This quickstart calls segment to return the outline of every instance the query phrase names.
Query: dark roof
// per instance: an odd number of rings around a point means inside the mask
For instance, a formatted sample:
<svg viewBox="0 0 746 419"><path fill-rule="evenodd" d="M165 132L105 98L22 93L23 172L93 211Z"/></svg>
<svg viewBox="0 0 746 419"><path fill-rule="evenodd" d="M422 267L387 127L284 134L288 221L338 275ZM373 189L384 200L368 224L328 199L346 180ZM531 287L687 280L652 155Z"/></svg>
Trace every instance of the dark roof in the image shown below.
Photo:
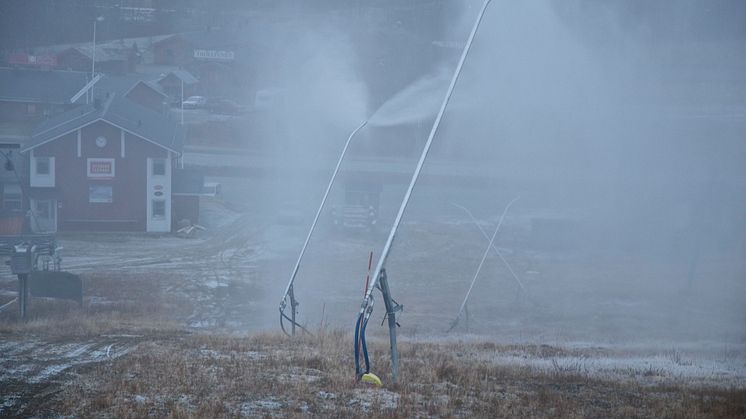
<svg viewBox="0 0 746 419"><path fill-rule="evenodd" d="M165 79L172 76L188 85L198 83L198 79L192 75L189 71L181 69L176 69L178 70L173 70L158 80L159 83Z"/></svg>
<svg viewBox="0 0 746 419"><path fill-rule="evenodd" d="M132 90L137 84L142 83L161 95L165 96L161 86L157 83L158 75L148 75L138 74L134 75L117 76L105 75L93 86L94 92L94 96L102 98L116 94L124 96Z"/></svg>
<svg viewBox="0 0 746 419"><path fill-rule="evenodd" d="M27 140L30 136L37 121L31 119L27 120L21 120L0 122L0 145L19 145Z"/></svg>
<svg viewBox="0 0 746 419"><path fill-rule="evenodd" d="M98 120L102 120L116 126L164 148L177 152L181 152L184 134L183 128L163 114L154 111L119 95L114 95L99 104L88 104L55 116L44 121L34 129L30 141L23 145L22 151L30 150Z"/></svg>
<svg viewBox="0 0 746 419"><path fill-rule="evenodd" d="M122 48L114 48L103 45L97 45L95 48L95 58L96 62L117 61L127 60L129 52L129 50ZM57 54L59 56L71 54L79 54L89 59L89 60L93 58L93 54L94 48L90 45L83 45L71 47L62 51Z"/></svg>
<svg viewBox="0 0 746 419"><path fill-rule="evenodd" d="M179 40L189 43L192 48L196 49L219 50L242 50L248 48L258 48L260 44L264 42L262 35L266 35L267 29L266 25L260 28L250 27L235 29L226 29L218 28L207 30L177 33L153 43L153 45L166 44Z"/></svg>
<svg viewBox="0 0 746 419"><path fill-rule="evenodd" d="M170 43L175 40L182 40L189 43L193 48L204 49L217 49L226 48L238 44L235 32L221 29L213 29L209 30L197 31L178 33L154 43L154 45Z"/></svg>
<svg viewBox="0 0 746 419"><path fill-rule="evenodd" d="M86 85L90 77L90 73L71 71L52 71L6 68L0 68L0 100L7 101L34 103L67 104L71 104L70 99ZM81 103L81 98L75 103Z"/></svg>

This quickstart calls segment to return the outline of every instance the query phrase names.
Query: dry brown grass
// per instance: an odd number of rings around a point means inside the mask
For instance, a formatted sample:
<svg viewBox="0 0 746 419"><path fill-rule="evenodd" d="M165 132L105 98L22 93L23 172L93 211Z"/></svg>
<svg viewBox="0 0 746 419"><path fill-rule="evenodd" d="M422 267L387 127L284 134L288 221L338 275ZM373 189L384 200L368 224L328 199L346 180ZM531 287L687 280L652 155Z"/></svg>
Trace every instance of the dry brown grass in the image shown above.
<svg viewBox="0 0 746 419"><path fill-rule="evenodd" d="M291 339L274 332L245 336L188 332L183 325L198 305L228 297L216 294L209 295L210 301L191 299L180 278L117 273L83 275L86 299L82 308L75 303L33 299L30 320L19 323L15 311L0 313L0 339L9 336L20 341L32 334L45 343L90 341L132 350L117 358L79 364L41 384L17 383L28 396L22 416L129 417L235 417L239 416L404 417L746 417L746 389L695 388L671 384L655 386L592 378L570 365L547 371L523 366L499 365L492 361L495 356L517 354L531 358L550 359L596 355L594 350L561 348L547 345L502 345L486 342L446 343L400 342L401 370L399 385L391 382L387 340L370 338L373 371L384 380L384 389L374 389L354 382L352 336L340 330L320 330L313 337L303 336ZM102 343L94 338L107 334L136 334L141 336L120 344L113 336Z"/></svg>
<svg viewBox="0 0 746 419"><path fill-rule="evenodd" d="M174 336L145 342L128 355L113 361L80 368L76 378L65 386L62 392L35 412L80 416L157 417L315 416L324 417L597 417L743 417L746 413L746 390L696 389L673 386L646 387L594 379L579 374L547 373L523 367L498 366L467 354L477 351L514 351L518 347L497 345L401 343L401 374L399 384L391 384L386 341L371 342L372 364L385 383L383 390L356 384L353 375L351 335L337 331L323 331L316 336L290 339L278 334L261 334L249 337L203 334ZM540 351L555 351L548 346Z"/></svg>
<svg viewBox="0 0 746 419"><path fill-rule="evenodd" d="M29 334L56 337L87 337L110 333L145 333L150 334L173 331L183 328L183 318L189 313L193 303L185 298L165 292L162 282L155 281L150 277L116 274L91 274L82 276L85 296L82 306L72 301L41 298L31 298L28 316L24 322L20 320L16 305L0 313L0 333Z"/></svg>

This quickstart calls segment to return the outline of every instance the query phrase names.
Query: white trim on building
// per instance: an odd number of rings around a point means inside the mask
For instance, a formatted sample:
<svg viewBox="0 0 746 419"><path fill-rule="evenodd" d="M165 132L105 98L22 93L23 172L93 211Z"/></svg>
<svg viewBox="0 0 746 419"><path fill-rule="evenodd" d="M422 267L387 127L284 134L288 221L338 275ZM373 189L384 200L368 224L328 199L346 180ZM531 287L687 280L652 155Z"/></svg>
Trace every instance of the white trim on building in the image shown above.
<svg viewBox="0 0 746 419"><path fill-rule="evenodd" d="M35 156L32 149L30 156L30 161L31 165L30 170L30 187L55 187L55 157L40 156L40 157Z"/></svg>
<svg viewBox="0 0 746 419"><path fill-rule="evenodd" d="M147 157L146 206L146 232L171 232L171 208L172 204L171 195L171 160L170 152L168 157L158 158ZM162 167L164 171L157 170L163 174L154 174L154 168L159 169Z"/></svg>

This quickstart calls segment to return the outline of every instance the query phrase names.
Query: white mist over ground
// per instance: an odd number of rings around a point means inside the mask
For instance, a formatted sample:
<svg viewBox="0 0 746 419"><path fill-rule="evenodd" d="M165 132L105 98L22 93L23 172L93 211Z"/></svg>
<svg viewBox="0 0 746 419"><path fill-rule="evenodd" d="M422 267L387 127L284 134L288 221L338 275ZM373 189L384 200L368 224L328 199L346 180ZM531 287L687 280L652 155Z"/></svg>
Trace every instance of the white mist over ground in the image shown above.
<svg viewBox="0 0 746 419"><path fill-rule="evenodd" d="M406 336L441 334L454 318L487 243L466 215L452 203L468 206L489 233L506 203L517 196L522 198L509 212L496 244L527 287L521 293L503 262L490 254L469 303L471 331L501 340L543 342L650 342L662 345L696 342L746 343L746 141L744 137L746 100L745 85L746 52L726 42L699 39L675 28L697 18L685 4L662 6L654 17L636 24L620 6L574 2L533 1L529 2L493 2L485 15L394 246L387 266L395 298L405 305L401 332ZM280 163L289 170L267 183L265 207L286 212L288 197L294 197L298 220L271 226L267 245L276 249L265 273L273 278L270 307L284 286L345 137L366 116L364 81L356 76L355 57L368 52L346 42L342 32L304 28L313 34L285 55L302 64L284 69L292 94L274 116ZM460 51L455 48L450 56L381 106L353 146L334 194L339 199L344 178L355 170L383 179L378 232L332 232L321 229L313 239L298 278L297 294L302 303L301 314L306 325L350 326L360 305L368 251L380 252L435 112L440 104ZM416 153L382 157L371 146L392 136L413 142ZM444 36L465 41L480 2L465 2L461 20ZM295 170L312 161L321 171Z"/></svg>
<svg viewBox="0 0 746 419"><path fill-rule="evenodd" d="M324 18L316 16L293 24L270 26L270 31L261 35L273 40L272 55L260 68L258 77L273 95L271 102L256 118L261 123L252 134L262 138L267 147L264 151L263 164L271 170L249 192L258 197L251 206L276 217L272 222L298 218L305 220L312 216L314 207L320 199L327 168L332 167L351 124L364 120L367 115L367 93L365 85L355 70L357 56L349 38L339 27L339 21L331 17Z"/></svg>

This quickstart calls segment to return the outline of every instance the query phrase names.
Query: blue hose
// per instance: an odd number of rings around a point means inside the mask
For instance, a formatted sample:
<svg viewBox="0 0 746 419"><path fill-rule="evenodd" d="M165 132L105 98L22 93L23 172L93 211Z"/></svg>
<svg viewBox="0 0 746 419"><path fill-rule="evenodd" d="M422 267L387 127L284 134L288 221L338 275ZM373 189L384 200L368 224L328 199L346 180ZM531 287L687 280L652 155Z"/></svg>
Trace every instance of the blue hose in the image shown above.
<svg viewBox="0 0 746 419"><path fill-rule="evenodd" d="M370 319L366 319L363 324L363 325L361 333L361 339L363 352L365 363L365 372L366 374L370 372L370 366L365 335L365 331L367 327L368 321Z"/></svg>
<svg viewBox="0 0 746 419"><path fill-rule="evenodd" d="M359 358L359 338L361 318L365 313L361 312L357 319L356 324L354 338L354 352L355 362L356 376L359 377L361 373Z"/></svg>

